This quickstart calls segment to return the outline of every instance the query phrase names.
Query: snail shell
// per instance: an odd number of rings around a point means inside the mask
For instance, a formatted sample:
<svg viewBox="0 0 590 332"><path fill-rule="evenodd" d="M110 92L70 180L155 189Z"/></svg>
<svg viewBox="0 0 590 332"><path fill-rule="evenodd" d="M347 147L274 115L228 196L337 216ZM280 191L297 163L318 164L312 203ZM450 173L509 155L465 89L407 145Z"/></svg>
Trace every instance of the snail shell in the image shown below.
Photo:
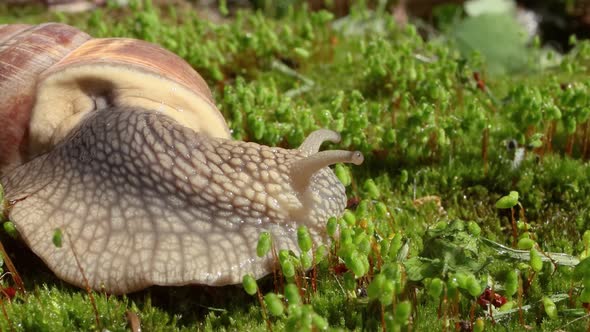
<svg viewBox="0 0 590 332"><path fill-rule="evenodd" d="M93 39L87 34L67 25L50 23L37 26L19 25L0 25L0 102L10 108L0 113L1 123L15 123L12 119L16 118L17 124L9 127L15 132L1 133L0 140L15 143L3 145L0 156L0 166L14 163L48 150L70 132L83 116L97 107L107 105L138 106L162 112L185 126L215 137L230 138L229 131L224 119L215 106L210 92L204 80L182 59L158 46L138 40L118 38ZM25 131L29 127L29 136Z"/></svg>
<svg viewBox="0 0 590 332"><path fill-rule="evenodd" d="M117 294L130 292L154 285L174 285L195 284L219 285L239 283L245 273L260 277L272 271L274 263L270 255L260 259L256 255L256 245L260 232L272 233L276 249L290 249L297 252L296 227L307 225L316 244L324 241L323 226L328 217L342 213L346 200L344 188L327 166L339 162L362 163L360 152L338 151L318 151L323 141L339 141L339 134L328 130L319 130L311 134L299 148L290 150L231 140L228 128L204 80L184 60L158 46L134 39L94 39L71 26L49 23L37 26L19 25L0 25L0 124L12 124L0 133L0 179L9 202L8 214L25 242L59 277L82 288L87 277L90 287ZM63 246L58 248L50 240L58 227L64 235Z"/></svg>

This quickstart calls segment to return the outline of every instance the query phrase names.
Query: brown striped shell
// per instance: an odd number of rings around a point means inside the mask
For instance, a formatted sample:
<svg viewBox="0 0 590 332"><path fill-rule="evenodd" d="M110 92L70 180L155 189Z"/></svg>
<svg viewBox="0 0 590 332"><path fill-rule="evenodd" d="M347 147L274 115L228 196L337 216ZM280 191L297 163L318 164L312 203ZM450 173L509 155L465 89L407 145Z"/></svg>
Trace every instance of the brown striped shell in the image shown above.
<svg viewBox="0 0 590 332"><path fill-rule="evenodd" d="M97 103L106 103L118 106L142 106L157 110L188 127L215 137L230 138L229 131L224 119L215 106L209 89L200 75L178 56L156 45L134 39L116 38L92 39L89 35L70 26L57 23L49 23L35 26L27 25L0 25L0 123L7 124L0 133L0 170L8 165L18 164L48 150L65 136L83 115L94 109Z"/></svg>

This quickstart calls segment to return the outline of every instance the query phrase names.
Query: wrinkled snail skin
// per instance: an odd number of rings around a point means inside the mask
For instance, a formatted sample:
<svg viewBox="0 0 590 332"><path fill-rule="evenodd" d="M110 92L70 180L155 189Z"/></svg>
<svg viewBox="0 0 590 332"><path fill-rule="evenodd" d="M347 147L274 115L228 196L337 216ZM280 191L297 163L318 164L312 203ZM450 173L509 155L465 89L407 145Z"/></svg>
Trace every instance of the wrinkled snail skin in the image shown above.
<svg viewBox="0 0 590 332"><path fill-rule="evenodd" d="M0 177L9 206L9 215L26 244L62 279L77 286L85 287L84 275L92 288L114 294L128 293L153 285L178 285L193 284L222 285L239 283L247 272L257 278L272 272L275 263L270 254L262 258L257 257L256 249L259 233L270 231L276 248L298 251L296 229L302 225L307 226L316 245L325 241L324 226L327 218L341 214L346 204L345 189L328 166L340 162L362 163L362 155L358 152L333 150L318 152L323 141L339 142L339 134L323 129L312 133L298 149L286 149L230 140L225 122L220 133L212 133L207 123L187 124L188 120L170 115L170 110L153 109L155 103L139 100L150 93L137 84L133 99L119 90L127 84L132 84L136 69L130 71L127 83L99 76L94 86L95 68L80 73L57 76L62 87L84 86L81 95L99 85L101 96L107 96L91 108L64 119L53 128L56 133L38 155L23 154L24 163L4 170ZM187 101L196 101L195 114L218 125L219 113L207 96L208 89L194 97L182 95ZM39 104L39 87L46 83L38 83L35 92L32 119L43 113L62 112L52 108L52 103ZM64 238L62 247L56 247L51 240L56 228L61 229ZM163 100L172 111L179 109L175 101ZM42 80L53 67L37 75ZM31 127L30 137L37 134L35 127Z"/></svg>

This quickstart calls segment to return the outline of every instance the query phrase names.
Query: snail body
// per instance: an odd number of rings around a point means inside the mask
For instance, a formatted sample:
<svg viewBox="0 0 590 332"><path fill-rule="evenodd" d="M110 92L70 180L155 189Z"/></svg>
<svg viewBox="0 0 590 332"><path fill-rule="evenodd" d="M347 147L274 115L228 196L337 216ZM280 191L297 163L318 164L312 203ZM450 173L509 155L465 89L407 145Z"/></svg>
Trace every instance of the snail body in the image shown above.
<svg viewBox="0 0 590 332"><path fill-rule="evenodd" d="M0 131L0 182L4 187L9 205L8 214L25 242L61 279L81 287L85 286L84 275L92 288L118 294L131 292L153 285L176 285L193 284L222 285L239 283L245 273L259 278L271 272L274 263L270 254L261 259L256 256L256 245L260 232L271 232L276 248L297 251L296 227L307 225L315 244L324 241L323 227L328 217L342 214L346 200L344 188L327 166L339 162L362 163L361 153L337 150L318 152L322 141L339 141L338 133L327 130L314 131L298 149L285 149L232 140L225 121L216 107L205 81L182 59L158 46L134 39L94 39L68 25L49 23L40 26L12 25L0 26L0 124L12 123L11 131ZM62 248L54 246L51 239L56 228L65 236Z"/></svg>

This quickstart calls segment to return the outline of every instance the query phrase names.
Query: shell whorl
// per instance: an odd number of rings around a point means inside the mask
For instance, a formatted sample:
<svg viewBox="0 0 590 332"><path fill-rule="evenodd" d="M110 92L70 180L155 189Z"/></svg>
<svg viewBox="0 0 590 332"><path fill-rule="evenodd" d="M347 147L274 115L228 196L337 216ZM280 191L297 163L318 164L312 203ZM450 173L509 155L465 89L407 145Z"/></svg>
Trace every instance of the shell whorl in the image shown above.
<svg viewBox="0 0 590 332"><path fill-rule="evenodd" d="M37 26L20 25L0 25L0 123L4 126L0 132L0 169L10 164L19 164L27 153L28 129L38 76L48 68L60 60L67 54L90 38L90 36L74 28L59 24L45 24Z"/></svg>
<svg viewBox="0 0 590 332"><path fill-rule="evenodd" d="M202 77L178 56L156 45L139 40L120 38L93 39L87 34L69 26L57 23L48 23L37 26L19 25L0 25L0 123L10 123L10 130L0 133L0 170L7 165L16 164L49 150L69 133L87 113L107 104L111 106L137 106L161 112L187 127L214 137L229 138L229 130L221 114L214 105L211 93Z"/></svg>

